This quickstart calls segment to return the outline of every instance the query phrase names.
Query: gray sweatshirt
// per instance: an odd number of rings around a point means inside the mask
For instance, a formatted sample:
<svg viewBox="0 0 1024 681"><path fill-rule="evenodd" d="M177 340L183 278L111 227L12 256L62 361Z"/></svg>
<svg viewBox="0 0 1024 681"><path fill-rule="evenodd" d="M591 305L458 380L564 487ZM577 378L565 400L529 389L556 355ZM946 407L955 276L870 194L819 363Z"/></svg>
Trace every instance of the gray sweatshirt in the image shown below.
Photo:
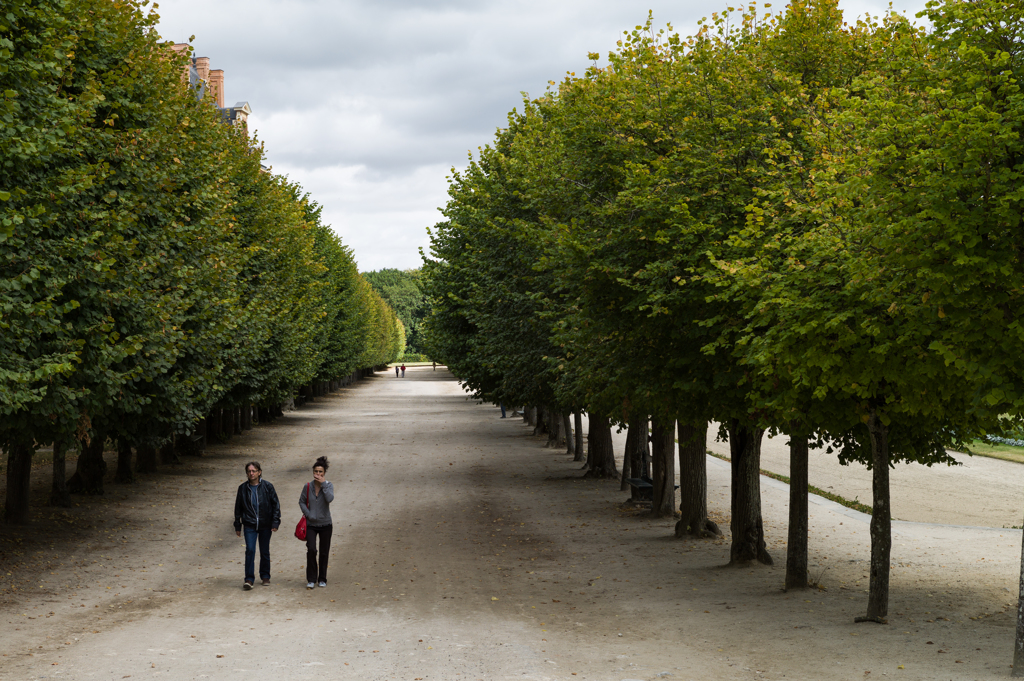
<svg viewBox="0 0 1024 681"><path fill-rule="evenodd" d="M311 480L308 484L308 506L307 502L307 488L305 484L300 493L299 502L300 510L307 520L308 525L319 527L333 525L329 507L334 498L333 484L328 481L323 481L319 494L315 493L315 485Z"/></svg>

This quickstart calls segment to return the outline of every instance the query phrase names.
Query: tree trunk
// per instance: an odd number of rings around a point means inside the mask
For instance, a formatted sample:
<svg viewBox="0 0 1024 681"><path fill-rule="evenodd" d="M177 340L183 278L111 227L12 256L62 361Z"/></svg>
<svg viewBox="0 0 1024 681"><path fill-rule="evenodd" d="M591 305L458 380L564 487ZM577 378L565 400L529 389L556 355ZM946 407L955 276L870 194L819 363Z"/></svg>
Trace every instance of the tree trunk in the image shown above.
<svg viewBox="0 0 1024 681"><path fill-rule="evenodd" d="M206 434L209 443L216 444L220 438L220 426L221 422L220 415L220 410L215 408L210 411L205 419L206 427Z"/></svg>
<svg viewBox="0 0 1024 681"><path fill-rule="evenodd" d="M167 465L170 464L181 463L175 452L175 438L172 438L169 442L160 448L160 463ZM185 436L176 436L180 438Z"/></svg>
<svg viewBox="0 0 1024 681"><path fill-rule="evenodd" d="M887 426L883 424L877 413L873 411L867 423L870 436L873 460L872 465L873 503L872 517L870 525L871 545L871 559L868 608L865 617L854 618L856 622L870 621L880 623L886 623L888 606L891 547L891 519L889 473L889 464L890 458Z"/></svg>
<svg viewBox="0 0 1024 681"><path fill-rule="evenodd" d="M564 433L564 437L566 446L566 455L570 456L574 456L574 441L573 432L570 419L570 412L562 412L562 425Z"/></svg>
<svg viewBox="0 0 1024 681"><path fill-rule="evenodd" d="M675 529L675 537L694 536L704 538L722 536L722 532L715 522L707 518L707 489L706 456L707 422L703 422L699 426L687 425L681 422L678 426L680 473L680 506L681 518L677 523Z"/></svg>
<svg viewBox="0 0 1024 681"><path fill-rule="evenodd" d="M536 420L534 430L532 434L536 436L545 432L546 426L546 408L542 406L538 406L536 409Z"/></svg>
<svg viewBox="0 0 1024 681"><path fill-rule="evenodd" d="M790 435L790 470L789 515L785 585L786 590L808 588L808 441L807 435Z"/></svg>
<svg viewBox="0 0 1024 681"><path fill-rule="evenodd" d="M4 523L9 525L20 524L26 524L29 520L29 507L31 476L31 462L34 448L27 442L10 443L7 453L7 478Z"/></svg>
<svg viewBox="0 0 1024 681"><path fill-rule="evenodd" d="M531 413L532 407L528 406L524 406L522 414L523 422L527 424L531 424L531 417L532 419Z"/></svg>
<svg viewBox="0 0 1024 681"><path fill-rule="evenodd" d="M189 448L191 452L200 457L207 447L210 441L209 434L209 421L203 418L196 426L195 434L200 436L197 440L193 441L189 435L182 438Z"/></svg>
<svg viewBox="0 0 1024 681"><path fill-rule="evenodd" d="M253 426L252 415L252 404L245 404L241 410L241 426L243 430L251 430Z"/></svg>
<svg viewBox="0 0 1024 681"><path fill-rule="evenodd" d="M157 448L149 444L139 444L136 449L136 472L142 474L157 473Z"/></svg>
<svg viewBox="0 0 1024 681"><path fill-rule="evenodd" d="M221 439L225 442L229 441L232 437L234 433L233 422L233 410L228 408L224 408L220 410L220 427Z"/></svg>
<svg viewBox="0 0 1024 681"><path fill-rule="evenodd" d="M557 448L559 445L561 421L560 414L551 408L545 411L547 416L549 438L548 439L547 446L551 448Z"/></svg>
<svg viewBox="0 0 1024 681"><path fill-rule="evenodd" d="M68 489L71 494L103 495L104 491L103 484L107 467L103 457L103 453L105 442L105 435L101 433L95 435L88 445L82 444L77 462L76 472L68 481Z"/></svg>
<svg viewBox="0 0 1024 681"><path fill-rule="evenodd" d="M585 477L608 478L617 478L618 474L612 442L611 428L608 418L590 415L590 424L588 458L589 470Z"/></svg>
<svg viewBox="0 0 1024 681"><path fill-rule="evenodd" d="M633 452L636 448L637 432L634 421L630 421L627 428L627 435L625 443L623 459L623 467L621 471L621 476L620 491L625 491L631 487L626 479L634 477L631 471L631 462L633 458Z"/></svg>
<svg viewBox="0 0 1024 681"><path fill-rule="evenodd" d="M730 554L730 565L743 565L755 560L772 566L773 561L766 549L761 508L760 485L760 454L763 429L741 426L737 420L732 420L729 431L729 440L731 455L731 521L732 543Z"/></svg>
<svg viewBox="0 0 1024 681"><path fill-rule="evenodd" d="M131 483L135 482L135 477L132 468L132 446L123 438L117 438L117 466L115 474L115 483Z"/></svg>
<svg viewBox="0 0 1024 681"><path fill-rule="evenodd" d="M59 507L71 507L70 495L67 488L66 475L66 461L67 441L59 440L53 443L52 481L49 505Z"/></svg>
<svg viewBox="0 0 1024 681"><path fill-rule="evenodd" d="M652 419L651 451L653 479L652 502L652 516L656 518L674 516L676 507L675 500L675 419Z"/></svg>
<svg viewBox="0 0 1024 681"><path fill-rule="evenodd" d="M236 435L241 435L243 431L242 420L242 407L235 407L232 409L233 429L233 433Z"/></svg>
<svg viewBox="0 0 1024 681"><path fill-rule="evenodd" d="M1024 676L1024 536L1022 536L1022 543L1020 567L1018 599L1013 664L1011 676L1016 678Z"/></svg>
<svg viewBox="0 0 1024 681"><path fill-rule="evenodd" d="M575 432L574 455L574 461L581 461L585 460L586 456L584 451L583 442L582 413L578 411L575 414Z"/></svg>
<svg viewBox="0 0 1024 681"><path fill-rule="evenodd" d="M644 463L650 458L649 417L645 414L633 418L628 425L627 437L623 459L623 483L622 490L626 490L625 478L650 478L650 472ZM640 492L634 486L631 490L631 501L640 501Z"/></svg>

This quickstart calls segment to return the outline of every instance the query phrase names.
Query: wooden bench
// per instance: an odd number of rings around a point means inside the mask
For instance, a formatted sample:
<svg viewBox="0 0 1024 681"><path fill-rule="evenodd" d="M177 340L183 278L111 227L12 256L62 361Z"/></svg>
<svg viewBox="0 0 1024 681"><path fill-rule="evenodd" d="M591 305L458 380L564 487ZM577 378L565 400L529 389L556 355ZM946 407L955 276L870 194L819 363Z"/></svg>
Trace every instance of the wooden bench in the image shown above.
<svg viewBox="0 0 1024 681"><path fill-rule="evenodd" d="M640 478L627 478L626 482L633 487L637 489L639 499L643 501L653 501L653 480L645 476ZM678 490L680 485L675 485L674 489Z"/></svg>

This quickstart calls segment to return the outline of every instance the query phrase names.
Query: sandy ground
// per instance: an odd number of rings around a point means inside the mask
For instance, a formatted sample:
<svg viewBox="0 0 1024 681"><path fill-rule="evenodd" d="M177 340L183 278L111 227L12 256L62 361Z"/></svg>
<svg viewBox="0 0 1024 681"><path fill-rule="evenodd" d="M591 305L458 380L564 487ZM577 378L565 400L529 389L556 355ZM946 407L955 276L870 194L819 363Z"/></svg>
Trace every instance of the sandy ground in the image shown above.
<svg viewBox="0 0 1024 681"><path fill-rule="evenodd" d="M898 464L890 473L893 517L907 521L1003 528L1021 526L1024 512L1024 465L985 457L950 453L960 464L955 466L937 465L929 468L920 464ZM872 503L871 472L860 464L840 465L836 456L827 454L822 450L812 450L809 459L809 484L851 500L858 499L868 505ZM788 439L784 436L770 438L765 436L762 446L762 469L789 476ZM709 432L708 450L729 455L728 442L716 441L716 432Z"/></svg>
<svg viewBox="0 0 1024 681"><path fill-rule="evenodd" d="M580 480L579 464L544 446L519 419L498 419L498 409L467 400L448 373L412 368L404 380L385 373L321 400L133 485L110 485L106 497L78 499L68 511L34 506L31 527L0 530L0 679L127 679L536 679L991 679L1008 677L1021 532L1000 528L1020 515L1019 465L979 459L952 471L908 467L894 476L897 516L932 523L895 523L890 625L852 624L866 606L868 517L817 497L811 500L811 564L822 591L782 592L788 486L762 477L766 532L777 567L726 568L728 541L674 540L671 520L653 520L620 504L626 497L616 482ZM241 591L243 546L230 525L234 491L248 459L257 458L283 498L284 528L272 540L273 584ZM290 535L298 516L297 499L313 460L322 453L332 458L335 535L327 589L304 589L304 546ZM814 457L811 483L866 500L864 471L830 471L823 457ZM709 457L709 502L712 515L727 529L728 464ZM784 471L784 442L766 444L765 467ZM39 470L40 500L49 477Z"/></svg>

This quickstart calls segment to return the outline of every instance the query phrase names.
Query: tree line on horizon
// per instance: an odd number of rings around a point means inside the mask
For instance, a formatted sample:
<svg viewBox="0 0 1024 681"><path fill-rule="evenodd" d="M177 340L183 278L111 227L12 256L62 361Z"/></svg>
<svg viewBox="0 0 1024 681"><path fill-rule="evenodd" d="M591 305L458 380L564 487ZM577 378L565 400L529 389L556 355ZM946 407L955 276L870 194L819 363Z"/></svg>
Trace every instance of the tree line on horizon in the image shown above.
<svg viewBox="0 0 1024 681"><path fill-rule="evenodd" d="M967 451L972 440L1019 424L1024 406L1024 233L1020 176L1024 168L1024 6L992 0L933 0L922 13L926 28L897 13L845 22L835 0L797 1L778 14L752 5L711 15L690 38L645 24L625 33L605 65L569 74L540 97L525 102L463 171L452 170L444 221L433 228L421 280L432 311L422 324L423 346L481 400L540 408L557 428L572 412L589 414L588 476L618 476L608 429L617 423L641 434L627 449L624 466L643 471L649 422L655 514L681 513L675 536L703 537L720 532L707 518L705 446L709 422L719 423L731 450L731 564L772 563L764 537L759 486L760 446L765 431L789 436L792 475L786 587L807 587L807 458L810 445L823 446L845 463L860 462L873 471L870 588L864 621L886 621L891 547L889 470L896 462L955 463L945 450ZM681 507L675 509L673 440L678 436ZM1024 638L1018 637L1014 669L1024 673Z"/></svg>
<svg viewBox="0 0 1024 681"><path fill-rule="evenodd" d="M364 272L363 275L373 288L391 307L401 321L405 334L405 350L397 359L401 359L404 354L422 355L424 352L421 339L421 323L429 311L420 283L421 273L419 269L400 270L396 268L383 268L375 271Z"/></svg>
<svg viewBox="0 0 1024 681"><path fill-rule="evenodd" d="M38 447L53 444L53 505L69 505L69 492L103 493L104 446L110 442L118 449L117 482L131 482L136 473L156 470L158 450L175 444L184 450L199 436L225 436L279 413L281 402L323 393L393 360L402 352L401 321L358 271L352 252L321 219L321 207L296 183L263 167L264 147L243 128L227 123L209 96L201 97L181 79L190 54L178 54L156 33L157 14L136 1L113 3L103 0L11 0L0 17L0 448L7 454L5 523L27 520L31 461ZM65 481L65 455L72 447L80 450L75 475Z"/></svg>

